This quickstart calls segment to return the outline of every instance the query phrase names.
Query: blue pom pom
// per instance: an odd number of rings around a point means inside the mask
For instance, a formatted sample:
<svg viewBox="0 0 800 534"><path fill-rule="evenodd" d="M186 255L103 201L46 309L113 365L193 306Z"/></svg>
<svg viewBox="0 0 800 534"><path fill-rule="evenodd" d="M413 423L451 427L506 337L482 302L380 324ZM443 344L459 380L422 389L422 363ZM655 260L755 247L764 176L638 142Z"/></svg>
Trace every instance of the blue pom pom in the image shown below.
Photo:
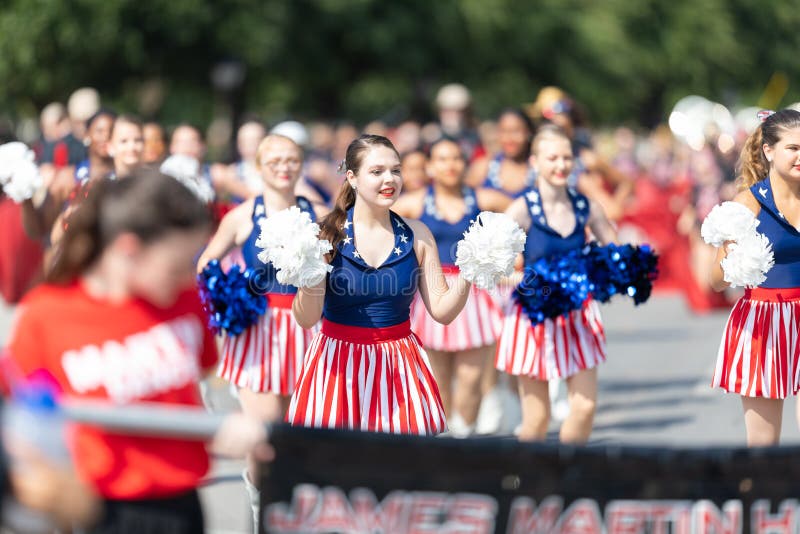
<svg viewBox="0 0 800 534"><path fill-rule="evenodd" d="M529 317L532 325L538 324L549 318L554 318L580 308L585 300L591 295L597 301L606 302L616 294L629 295L637 306L649 299L652 289L652 283L657 275L657 255L652 252L649 246L615 245L600 246L594 243L581 248L553 256L539 259L534 265L526 267L522 281L512 295Z"/></svg>
<svg viewBox="0 0 800 534"><path fill-rule="evenodd" d="M265 297L257 292L257 273L252 269L246 269L242 272L239 266L235 264L226 274L222 269L218 260L211 260L198 276L198 283L201 299L209 318L209 327L216 333L223 331L232 336L239 335L250 326L258 321L259 317L265 313L267 308L267 301Z"/></svg>
<svg viewBox="0 0 800 534"><path fill-rule="evenodd" d="M658 273L657 266L658 256L646 245L639 246L610 244L603 247L593 244L586 256L586 270L589 277L593 280L597 287L593 294L594 299L605 303L615 294L624 294L630 296L636 305L640 304L648 300L652 290L652 284Z"/></svg>

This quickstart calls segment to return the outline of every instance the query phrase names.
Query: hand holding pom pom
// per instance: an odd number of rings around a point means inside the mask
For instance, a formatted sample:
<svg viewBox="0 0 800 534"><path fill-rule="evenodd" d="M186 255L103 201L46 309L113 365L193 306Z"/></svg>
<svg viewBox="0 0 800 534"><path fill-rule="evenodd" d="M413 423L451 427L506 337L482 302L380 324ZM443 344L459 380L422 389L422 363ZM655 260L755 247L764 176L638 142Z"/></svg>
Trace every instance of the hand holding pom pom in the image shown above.
<svg viewBox="0 0 800 534"><path fill-rule="evenodd" d="M267 301L265 297L257 292L256 287L252 280L256 273L251 269L246 269L243 273L237 265L233 266L227 273L223 272L218 260L211 260L197 277L201 299L209 317L209 327L216 333L223 331L232 336L238 335L257 321L259 317L265 313L267 305Z"/></svg>
<svg viewBox="0 0 800 534"><path fill-rule="evenodd" d="M311 221L309 214L294 206L269 216L262 224L261 232L256 244L264 250L258 256L263 263L271 262L277 270L277 279L280 283L293 285L297 287L309 287L319 284L332 269L323 257L333 249L327 240L318 240L319 226Z"/></svg>
<svg viewBox="0 0 800 534"><path fill-rule="evenodd" d="M479 214L457 245L455 262L461 272L462 277L483 289L493 289L502 277L512 275L515 258L523 250L526 237L522 229L509 217L503 214L484 211Z"/></svg>
<svg viewBox="0 0 800 534"><path fill-rule="evenodd" d="M736 241L740 238L755 232L759 222L752 211L740 203L728 201L714 207L703 222L701 229L701 235L705 242L716 247L722 246L725 241Z"/></svg>
<svg viewBox="0 0 800 534"><path fill-rule="evenodd" d="M731 283L731 287L757 287L766 280L766 274L774 264L774 257L771 244L765 235L754 231L730 244L728 248L728 253L721 263L725 282Z"/></svg>
<svg viewBox="0 0 800 534"><path fill-rule="evenodd" d="M23 143L13 142L0 146L0 182L4 191L14 202L19 203L31 198L37 190L44 184L36 165L34 153Z"/></svg>

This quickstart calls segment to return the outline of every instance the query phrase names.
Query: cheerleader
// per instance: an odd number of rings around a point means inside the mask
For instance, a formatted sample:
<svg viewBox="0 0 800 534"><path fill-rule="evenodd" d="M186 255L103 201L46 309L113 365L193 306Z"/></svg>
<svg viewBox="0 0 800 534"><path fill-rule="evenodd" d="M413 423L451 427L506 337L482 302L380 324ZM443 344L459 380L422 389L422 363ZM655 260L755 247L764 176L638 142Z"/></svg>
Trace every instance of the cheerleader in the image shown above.
<svg viewBox="0 0 800 534"><path fill-rule="evenodd" d="M321 331L316 335L306 356L302 374L292 399L287 420L294 425L422 435L435 435L447 429L438 388L427 357L410 328L410 306L418 288L422 302L435 320L448 325L464 307L471 285L460 276L450 285L445 281L433 235L424 223L402 218L390 210L397 200L402 186L399 155L389 139L374 135L362 135L349 144L344 162L346 181L342 186L333 210L321 223L321 238L329 241L334 247L331 259L332 270L326 280L316 286L299 290L293 304L294 314L301 326L310 327L323 317Z"/></svg>
<svg viewBox="0 0 800 534"><path fill-rule="evenodd" d="M451 433L456 436L473 434L481 398L481 375L486 362L492 360L495 341L501 326L501 312L487 291L473 287L465 308L451 324L445 325L431 319L418 294L411 308L411 328L419 337L430 359L431 366L438 383L444 408L448 416ZM456 244L481 210L503 212L511 201L507 196L495 190L485 189L475 190L464 185L463 179L466 162L458 144L448 139L441 139L430 147L430 161L427 167L433 182L428 186L404 196L395 204L394 211L402 216L418 219L429 227L437 245L441 264L449 285L456 284L459 269L454 265Z"/></svg>
<svg viewBox="0 0 800 534"><path fill-rule="evenodd" d="M245 265L259 271L258 289L264 292L268 303L268 309L258 322L238 336L224 336L218 374L239 388L239 398L244 412L266 421L277 421L283 418L302 366L302 360L312 333L299 327L291 315L291 303L297 288L293 286L278 284L274 267L260 261L257 256L260 251L256 246L261 224L272 213L296 205L315 220L321 208L314 206L304 198L295 196L294 187L301 173L303 155L299 146L290 139L280 135L269 135L262 140L257 150L257 162L265 192L242 203L227 214L222 220L217 231L198 261L199 272L212 259L221 259L236 246L241 247Z"/></svg>
<svg viewBox="0 0 800 534"><path fill-rule="evenodd" d="M86 197L90 189L99 177L115 180L129 176L141 166L144 141L141 121L136 117L129 115L120 115L114 120L108 143L107 154L113 159L113 170L108 174L99 176L92 174L91 179L76 185L66 205L60 207L61 211L50 231L50 242L53 246L58 243L68 224L69 216Z"/></svg>
<svg viewBox="0 0 800 534"><path fill-rule="evenodd" d="M115 113L106 109L100 109L86 121L86 136L83 143L87 146L87 159L77 165L75 171L75 180L78 184L83 185L92 180L106 177L113 171L113 161L109 153L109 144L111 133L116 117Z"/></svg>
<svg viewBox="0 0 800 534"><path fill-rule="evenodd" d="M534 128L530 119L521 109L510 108L503 111L498 118L497 127L498 141L502 150L492 158L485 157L475 162L470 169L467 182L472 185L497 190L512 198L516 198L525 193L534 183L536 175L529 163L531 141L533 137Z"/></svg>
<svg viewBox="0 0 800 534"><path fill-rule="evenodd" d="M546 437L550 416L550 403L548 393L548 380L564 377L568 387L569 414L561 426L560 437L562 442L584 443L589 439L594 415L597 387L596 366L606 360L605 339L597 303L588 298L581 308L533 326L518 302L509 307L497 349L496 360L497 369L518 377L522 409L522 423L519 434L520 440L542 440ZM587 228L603 244L615 241L615 232L598 205L589 201L566 183L573 166L573 155L569 139L563 131L553 125L542 128L533 140L531 163L537 174L537 184L512 203L506 212L527 232L524 254L525 266L532 265L540 258L568 251L585 246Z"/></svg>
<svg viewBox="0 0 800 534"><path fill-rule="evenodd" d="M773 248L775 265L766 273L766 280L757 287L745 290L744 296L736 302L727 323L718 354L712 386L741 395L748 447L778 445L781 431L783 400L800 389L800 363L798 356L797 322L800 315L800 228L800 111L785 109L767 116L747 140L740 156L740 186L744 189L733 199L753 212L759 222L757 231L767 237ZM711 272L712 287L719 292L728 287L720 263L728 254L728 242L718 250Z"/></svg>

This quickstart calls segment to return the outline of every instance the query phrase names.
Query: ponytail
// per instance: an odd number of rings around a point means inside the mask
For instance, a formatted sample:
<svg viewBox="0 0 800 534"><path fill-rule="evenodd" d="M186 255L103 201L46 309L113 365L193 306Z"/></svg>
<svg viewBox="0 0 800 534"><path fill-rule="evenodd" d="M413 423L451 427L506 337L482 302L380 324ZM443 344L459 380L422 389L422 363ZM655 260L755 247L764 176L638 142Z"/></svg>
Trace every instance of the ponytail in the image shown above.
<svg viewBox="0 0 800 534"><path fill-rule="evenodd" d="M746 189L767 177L770 171L770 164L767 160L763 150L765 144L772 147L780 140L782 131L792 130L800 128L800 112L788 108L773 112L760 112L759 117L763 121L747 139L740 155L738 165L740 176L738 183L740 190Z"/></svg>
<svg viewBox="0 0 800 534"><path fill-rule="evenodd" d="M62 215L66 229L61 239L54 246L54 256L50 267L45 274L46 281L50 283L65 284L76 278L99 258L102 250L101 241L100 214L100 200L104 195L110 180L101 180L85 185L81 188L92 187L87 191L79 191L77 197L86 196L81 203Z"/></svg>
<svg viewBox="0 0 800 534"><path fill-rule="evenodd" d="M747 138L741 152L738 164L740 175L738 182L738 186L740 190L748 189L752 186L766 177L769 172L769 162L767 161L763 151L763 131L760 124L753 133Z"/></svg>
<svg viewBox="0 0 800 534"><path fill-rule="evenodd" d="M347 212L355 203L356 196L354 190L346 179L342 184L333 208L320 222L320 239L325 239L329 241L333 248L332 256L335 256L338 246L345 237L343 227L347 217Z"/></svg>

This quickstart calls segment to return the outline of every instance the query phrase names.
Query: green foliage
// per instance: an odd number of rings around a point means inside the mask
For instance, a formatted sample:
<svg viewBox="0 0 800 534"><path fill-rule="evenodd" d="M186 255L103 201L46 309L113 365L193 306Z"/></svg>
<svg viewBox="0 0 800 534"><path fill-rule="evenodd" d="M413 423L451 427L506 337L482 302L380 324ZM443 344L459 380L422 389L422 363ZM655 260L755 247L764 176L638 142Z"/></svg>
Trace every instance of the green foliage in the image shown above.
<svg viewBox="0 0 800 534"><path fill-rule="evenodd" d="M108 102L141 112L143 88L159 86L165 93L151 115L170 124L186 118L206 123L227 99L240 99L239 109L255 112L269 119L346 117L362 123L375 117L395 122L410 114L423 119L432 117L431 101L440 84L461 80L473 90L477 114L490 117L506 106L531 102L543 85L560 85L585 104L595 122L634 120L650 123L661 118L677 99L691 92L729 103L755 103L774 72L783 72L791 82L800 76L796 55L800 14L795 2L762 2L754 0L435 0L72 0L4 0L0 12L0 111L9 114L66 98L73 89L86 84L99 88ZM210 73L216 63L235 59L247 69L243 90L227 96L212 88ZM800 98L800 89L790 85L782 105Z"/></svg>

